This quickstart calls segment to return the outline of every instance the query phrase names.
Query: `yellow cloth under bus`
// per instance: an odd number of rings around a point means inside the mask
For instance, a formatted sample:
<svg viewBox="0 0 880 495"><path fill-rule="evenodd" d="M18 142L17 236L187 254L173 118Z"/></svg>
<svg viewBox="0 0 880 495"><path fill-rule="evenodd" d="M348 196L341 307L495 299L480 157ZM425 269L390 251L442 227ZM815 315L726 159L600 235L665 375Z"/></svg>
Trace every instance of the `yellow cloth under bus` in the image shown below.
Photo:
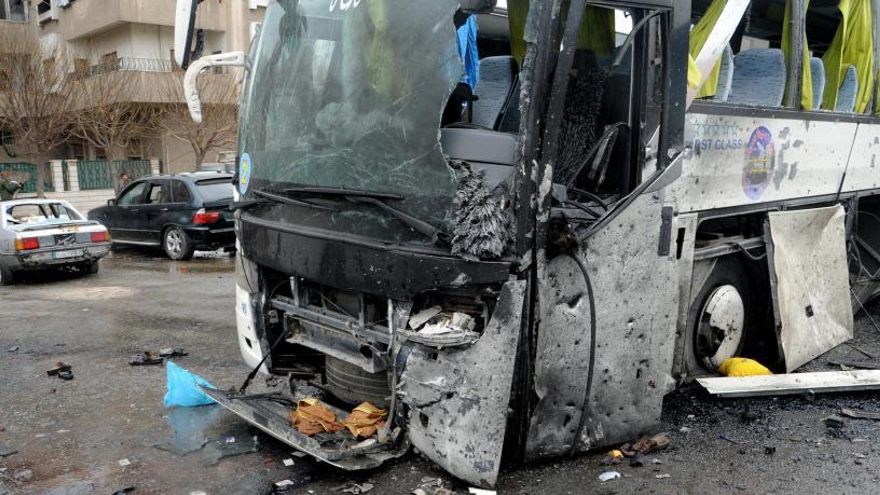
<svg viewBox="0 0 880 495"><path fill-rule="evenodd" d="M838 7L842 17L834 37L823 57L826 75L826 82L823 98L822 109L835 110L839 90L848 64L856 67L858 86L855 108L855 113L865 113L871 100L874 81L873 34L871 0L841 0Z"/></svg>

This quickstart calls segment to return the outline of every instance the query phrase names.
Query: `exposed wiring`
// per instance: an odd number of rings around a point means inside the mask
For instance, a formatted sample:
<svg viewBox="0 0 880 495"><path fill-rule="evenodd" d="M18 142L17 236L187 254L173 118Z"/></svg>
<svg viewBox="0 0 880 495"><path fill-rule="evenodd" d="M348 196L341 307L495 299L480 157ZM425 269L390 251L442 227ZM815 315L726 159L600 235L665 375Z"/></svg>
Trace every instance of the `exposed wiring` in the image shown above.
<svg viewBox="0 0 880 495"><path fill-rule="evenodd" d="M571 201L567 201L562 204L573 207L585 212L593 217L593 219L597 219L601 216L587 207L576 202Z"/></svg>
<svg viewBox="0 0 880 495"><path fill-rule="evenodd" d="M853 296L865 314L868 318L874 328L880 333L880 328L874 319L864 305L856 293L850 285L850 290Z"/></svg>
<svg viewBox="0 0 880 495"><path fill-rule="evenodd" d="M601 205L603 209L607 211L609 208L608 204L603 201L597 194L582 189L576 188L571 188L570 190L575 193L585 196L591 199Z"/></svg>
<svg viewBox="0 0 880 495"><path fill-rule="evenodd" d="M237 392L240 394L244 394L247 388L262 366L286 335L286 332L282 331L278 337L261 360L253 369L249 374Z"/></svg>
<svg viewBox="0 0 880 495"><path fill-rule="evenodd" d="M576 454L578 444L585 426L588 414L587 407L590 397L594 372L596 345L596 318L594 293L592 283L587 268L576 255L566 254L576 263L582 272L587 290L588 299L590 307L590 351L586 387L581 416L569 454L572 455Z"/></svg>
<svg viewBox="0 0 880 495"><path fill-rule="evenodd" d="M747 250L749 249L739 243L730 241L724 243L727 244L732 245L736 247L747 257L752 261L759 261L764 259L767 257L767 253L765 252L760 255L754 255Z"/></svg>

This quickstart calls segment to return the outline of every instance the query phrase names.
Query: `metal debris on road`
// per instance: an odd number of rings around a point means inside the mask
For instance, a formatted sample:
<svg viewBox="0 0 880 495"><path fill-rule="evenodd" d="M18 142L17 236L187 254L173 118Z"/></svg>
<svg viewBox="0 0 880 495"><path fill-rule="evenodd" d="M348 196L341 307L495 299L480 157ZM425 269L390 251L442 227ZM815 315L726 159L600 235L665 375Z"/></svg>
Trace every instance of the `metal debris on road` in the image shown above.
<svg viewBox="0 0 880 495"><path fill-rule="evenodd" d="M606 471L599 474L598 480L603 483L611 480L621 478L621 474L616 471Z"/></svg>
<svg viewBox="0 0 880 495"><path fill-rule="evenodd" d="M164 359L160 357L156 357L154 354L149 351L144 351L143 353L136 355L130 356L129 361L129 365L133 366L137 366L160 365L164 362Z"/></svg>
<svg viewBox="0 0 880 495"><path fill-rule="evenodd" d="M63 380L70 380L74 379L71 365L61 362L57 362L53 368L47 370L47 375L51 377L52 376L56 376Z"/></svg>
<svg viewBox="0 0 880 495"><path fill-rule="evenodd" d="M497 491L477 488L473 487L469 487L469 494L476 495L495 495Z"/></svg>
<svg viewBox="0 0 880 495"><path fill-rule="evenodd" d="M839 428L844 427L845 421L843 417L833 414L822 419L823 424L829 428Z"/></svg>
<svg viewBox="0 0 880 495"><path fill-rule="evenodd" d="M7 349L7 352L13 353L18 351L19 350L19 346L18 345L14 345Z"/></svg>
<svg viewBox="0 0 880 495"><path fill-rule="evenodd" d="M374 485L370 483L360 483L350 482L338 490L344 493L349 493L354 495L358 495L366 493L370 491L374 488Z"/></svg>
<svg viewBox="0 0 880 495"><path fill-rule="evenodd" d="M723 398L737 398L761 396L788 395L799 394L808 391L812 393L873 390L880 389L880 370L854 370L852 371L822 372L813 372L758 376L740 377L711 377L697 378L697 382L711 394Z"/></svg>
<svg viewBox="0 0 880 495"><path fill-rule="evenodd" d="M840 413L844 416L856 419L861 419L880 420L880 412L875 412L863 411L846 408L842 408Z"/></svg>
<svg viewBox="0 0 880 495"><path fill-rule="evenodd" d="M284 466L289 467L294 466L295 464L294 460L287 458L289 459L285 459L282 461Z"/></svg>
<svg viewBox="0 0 880 495"><path fill-rule="evenodd" d="M666 473L662 474L659 474L654 477L657 479L666 479L671 478L671 475Z"/></svg>
<svg viewBox="0 0 880 495"><path fill-rule="evenodd" d="M118 461L119 466L124 467L129 466L131 463L130 459L124 458Z"/></svg>
<svg viewBox="0 0 880 495"><path fill-rule="evenodd" d="M188 352L187 352L182 348L164 348L159 350L159 357L165 358L180 357L188 356Z"/></svg>

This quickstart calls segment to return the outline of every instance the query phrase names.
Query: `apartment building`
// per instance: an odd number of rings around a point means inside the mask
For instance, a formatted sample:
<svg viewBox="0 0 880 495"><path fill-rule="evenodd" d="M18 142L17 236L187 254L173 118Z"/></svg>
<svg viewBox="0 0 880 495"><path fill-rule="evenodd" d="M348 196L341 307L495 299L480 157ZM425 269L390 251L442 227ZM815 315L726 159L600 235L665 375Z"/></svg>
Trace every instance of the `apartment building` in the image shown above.
<svg viewBox="0 0 880 495"><path fill-rule="evenodd" d="M59 46L73 56L79 72L94 75L110 72L121 72L132 81L132 87L158 85L158 79L180 70L173 61L175 0L30 0L0 0L0 29L15 24L29 23L39 29L40 42L44 46ZM199 7L196 26L198 30L196 46L201 55L247 49L257 26L262 20L268 0L204 0ZM131 159L159 158L162 162L164 170L173 172L193 169L194 162L190 145L168 136L145 138L134 142L125 153ZM105 157L105 150L72 139L63 150L57 150L58 158L94 160ZM151 97L134 91L130 97L139 100ZM216 157L208 155L207 162L215 161ZM0 161L4 161L4 152L0 148Z"/></svg>

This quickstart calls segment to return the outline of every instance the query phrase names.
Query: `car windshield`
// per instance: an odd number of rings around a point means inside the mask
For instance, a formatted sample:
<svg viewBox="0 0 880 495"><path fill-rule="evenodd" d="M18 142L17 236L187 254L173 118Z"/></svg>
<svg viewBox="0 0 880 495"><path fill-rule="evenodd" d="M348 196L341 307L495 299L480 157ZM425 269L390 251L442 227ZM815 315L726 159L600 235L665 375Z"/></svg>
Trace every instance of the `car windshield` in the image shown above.
<svg viewBox="0 0 880 495"><path fill-rule="evenodd" d="M49 203L47 204L27 203L7 206L5 212L7 223L14 225L22 225L29 226L58 224L81 220L82 218L77 212L61 203Z"/></svg>
<svg viewBox="0 0 880 495"><path fill-rule="evenodd" d="M455 190L455 175L441 153L438 137L442 109L465 70L458 52L453 17L459 4L458 0L435 0L418 2L418 15L413 15L413 0L365 0L352 2L324 0L279 0L269 5L256 51L243 111L241 151L250 158L250 179L243 189L249 197L253 190L276 191L298 186L345 188L398 194L406 198L394 206L442 227L448 222ZM354 214L370 216L370 223L382 222L382 213L371 206L356 205Z"/></svg>
<svg viewBox="0 0 880 495"><path fill-rule="evenodd" d="M198 182L197 186L203 198L204 202L209 203L221 201L231 200L233 196L233 186L229 178L205 181Z"/></svg>

